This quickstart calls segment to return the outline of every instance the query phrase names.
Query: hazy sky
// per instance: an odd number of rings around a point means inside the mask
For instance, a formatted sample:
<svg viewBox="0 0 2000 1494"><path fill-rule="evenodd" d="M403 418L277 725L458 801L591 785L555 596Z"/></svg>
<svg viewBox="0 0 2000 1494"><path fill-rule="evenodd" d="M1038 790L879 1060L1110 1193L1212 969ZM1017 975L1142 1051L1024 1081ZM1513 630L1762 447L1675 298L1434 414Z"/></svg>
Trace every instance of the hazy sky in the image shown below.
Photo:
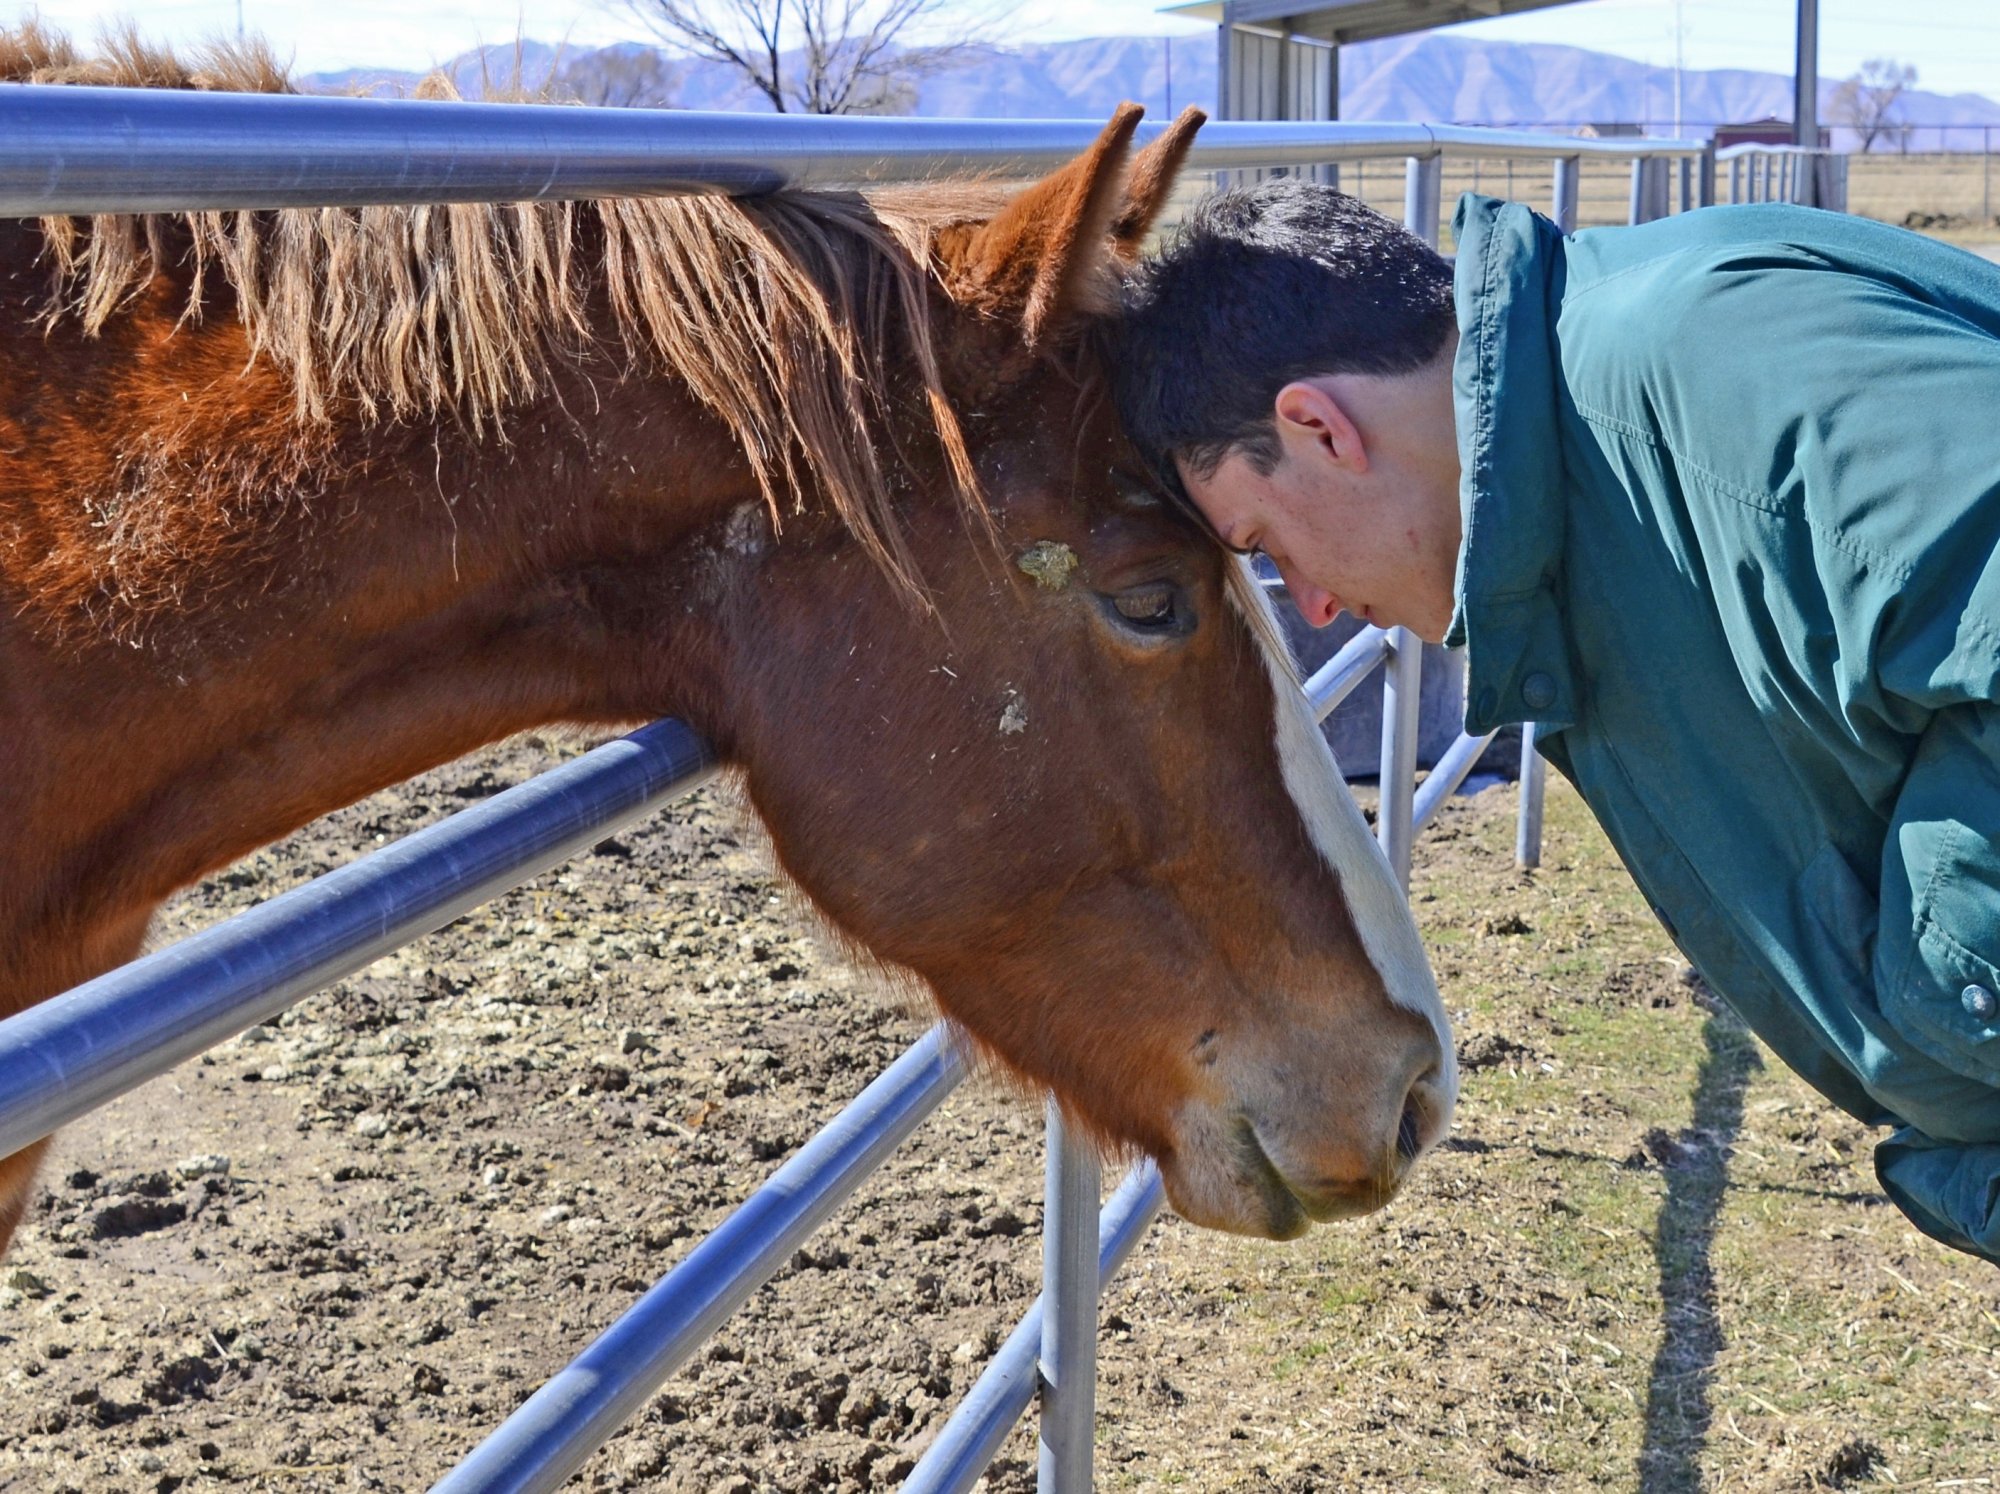
<svg viewBox="0 0 2000 1494"><path fill-rule="evenodd" d="M353 65L417 67L448 58L481 42L505 42L517 35L589 46L642 36L642 30L613 0L333 0L313 5L241 0L245 22L294 55L303 72ZM1671 66L1677 23L1685 66L1790 71L1792 52L1793 0L1585 0L1547 11L1452 28L1453 34L1574 44ZM1946 92L1980 92L2000 97L2000 7L1991 0L1822 0L1822 74L1844 78L1867 57L1889 55L1917 66L1920 87ZM1024 0L1004 25L1005 40L1022 42L1114 34L1212 35L1212 28L1161 15L1151 0ZM43 18L85 36L105 17L131 15L149 35L182 40L235 29L237 0L40 0ZM0 16L14 9L16 0L0 0Z"/></svg>

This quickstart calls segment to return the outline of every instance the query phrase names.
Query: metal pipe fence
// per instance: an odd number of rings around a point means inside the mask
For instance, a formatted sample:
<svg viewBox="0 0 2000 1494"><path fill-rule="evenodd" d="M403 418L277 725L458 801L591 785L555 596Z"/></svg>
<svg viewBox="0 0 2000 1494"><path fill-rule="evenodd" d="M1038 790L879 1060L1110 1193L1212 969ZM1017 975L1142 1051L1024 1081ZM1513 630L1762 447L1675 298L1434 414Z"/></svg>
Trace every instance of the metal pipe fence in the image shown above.
<svg viewBox="0 0 2000 1494"><path fill-rule="evenodd" d="M1024 175L1063 163L1096 137L1095 123L803 118L0 85L0 216L231 209L710 192L910 180L959 170ZM661 721L202 933L0 1023L0 1156L9 1153L579 851L714 775L714 755L683 724ZM886 1071L683 1261L436 1487L442 1492L548 1490L559 1486L939 1103L965 1071L945 1031L934 1029ZM1161 1179L1149 1163L1132 1170L1100 1214L1097 1161L1051 1111L1044 1292L910 1476L912 1490L966 1490L978 1479L1039 1387L1042 1397L1041 1489L1073 1494L1090 1488L1097 1295L1161 1207ZM1675 141L1582 141L1439 125L1210 124L1192 155L1195 169L1289 168L1402 157L1406 222L1430 243L1438 241L1442 156L1551 161L1557 221L1573 228L1583 160L1632 162L1632 217L1665 209L1670 162L1698 163L1702 147ZM1413 634L1367 628L1305 684L1319 718L1386 663L1380 839L1406 886L1411 839L1475 764L1488 739L1461 737L1417 789L1414 746L1422 651ZM1524 734L1522 847L1531 843L1527 804L1541 795Z"/></svg>
<svg viewBox="0 0 2000 1494"><path fill-rule="evenodd" d="M568 1366L543 1386L448 1476L433 1486L433 1494L529 1494L557 1488L661 1386L963 1080L967 1065L941 1025L905 1052L667 1275ZM1096 1175L1093 1157L1087 1178L1094 1208Z"/></svg>
<svg viewBox="0 0 2000 1494"><path fill-rule="evenodd" d="M11 1154L121 1094L284 1010L288 1006L595 844L715 775L715 760L708 746L680 722L662 720L234 917L0 1022L0 1156Z"/></svg>
<svg viewBox="0 0 2000 1494"><path fill-rule="evenodd" d="M1036 175L1065 163L1095 139L1101 123L763 115L0 84L0 217L111 212L171 212L717 193L748 195L785 188L871 185L969 173L1003 178ZM1604 142L1436 125L1232 121L1206 124L1188 161L1192 171L1302 167L1349 160L1460 157L1539 159L1686 155L1700 148L1673 141ZM1142 144L1166 127L1149 122L1139 127Z"/></svg>
<svg viewBox="0 0 2000 1494"><path fill-rule="evenodd" d="M1747 144L1724 148L1714 153L1718 177L1729 185L1726 200L1731 203L1784 202L1847 211L1850 156L1829 150L1780 145Z"/></svg>

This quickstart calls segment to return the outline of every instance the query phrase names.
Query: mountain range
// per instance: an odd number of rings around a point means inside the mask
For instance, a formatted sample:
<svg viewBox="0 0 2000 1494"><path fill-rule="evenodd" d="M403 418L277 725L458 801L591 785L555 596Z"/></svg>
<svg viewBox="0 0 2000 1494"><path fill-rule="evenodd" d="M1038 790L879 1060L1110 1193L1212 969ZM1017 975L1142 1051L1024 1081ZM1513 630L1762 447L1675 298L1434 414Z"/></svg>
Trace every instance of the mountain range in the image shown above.
<svg viewBox="0 0 2000 1494"><path fill-rule="evenodd" d="M1673 71L1607 53L1560 45L1502 42L1420 33L1346 47L1341 52L1342 118L1357 120L1416 120L1529 127L1640 124L1655 135L1673 132ZM898 111L933 117L1104 118L1120 100L1134 99L1159 112L1196 104L1214 108L1217 46L1208 37L1117 37L983 50L955 67L916 80L897 98ZM728 110L769 108L759 95L719 65L670 59L634 42L597 50L564 50L528 40L462 55L444 66L469 98L515 82L536 89L555 79L556 91L595 102ZM1685 134L1704 134L1716 123L1789 116L1792 84L1788 74L1731 69L1683 71L1680 116ZM1911 89L1900 98L1892 117L1909 125L1906 149L1981 148L1983 126L2000 126L2000 103L1977 94L1944 95ZM402 91L421 74L352 70L306 76L304 86L331 91ZM1836 123L1835 80L1822 80L1821 120Z"/></svg>

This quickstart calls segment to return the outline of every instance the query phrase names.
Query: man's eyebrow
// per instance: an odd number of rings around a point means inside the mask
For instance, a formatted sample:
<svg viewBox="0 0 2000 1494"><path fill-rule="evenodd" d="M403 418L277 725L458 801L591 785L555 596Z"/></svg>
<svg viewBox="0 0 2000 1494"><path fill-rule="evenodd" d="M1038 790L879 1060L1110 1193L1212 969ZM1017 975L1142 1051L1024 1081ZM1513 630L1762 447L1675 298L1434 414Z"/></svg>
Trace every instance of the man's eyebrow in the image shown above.
<svg viewBox="0 0 2000 1494"><path fill-rule="evenodd" d="M1210 525L1211 531L1219 544L1226 550L1239 556L1250 557L1260 553L1255 546L1238 544L1235 540L1236 525L1232 523L1227 532Z"/></svg>

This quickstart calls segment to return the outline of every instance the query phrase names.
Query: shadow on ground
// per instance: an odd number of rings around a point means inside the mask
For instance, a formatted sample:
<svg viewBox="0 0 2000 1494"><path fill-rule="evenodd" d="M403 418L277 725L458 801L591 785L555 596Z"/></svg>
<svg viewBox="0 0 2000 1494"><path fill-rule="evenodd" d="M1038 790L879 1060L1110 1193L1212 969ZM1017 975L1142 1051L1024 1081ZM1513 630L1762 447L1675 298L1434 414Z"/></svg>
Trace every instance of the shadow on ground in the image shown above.
<svg viewBox="0 0 2000 1494"><path fill-rule="evenodd" d="M1723 1345L1711 1259L1714 1234L1728 1183L1729 1158L1742 1124L1745 1091L1762 1063L1750 1033L1730 1012L1712 1006L1702 1033L1706 1051L1699 1071L1691 1124L1677 1135L1654 1132L1646 1144L1664 1170L1668 1185L1653 1237L1663 1311L1663 1335L1649 1375L1640 1470L1642 1494L1698 1494L1704 1486L1700 1461L1712 1418L1710 1384L1714 1362Z"/></svg>

